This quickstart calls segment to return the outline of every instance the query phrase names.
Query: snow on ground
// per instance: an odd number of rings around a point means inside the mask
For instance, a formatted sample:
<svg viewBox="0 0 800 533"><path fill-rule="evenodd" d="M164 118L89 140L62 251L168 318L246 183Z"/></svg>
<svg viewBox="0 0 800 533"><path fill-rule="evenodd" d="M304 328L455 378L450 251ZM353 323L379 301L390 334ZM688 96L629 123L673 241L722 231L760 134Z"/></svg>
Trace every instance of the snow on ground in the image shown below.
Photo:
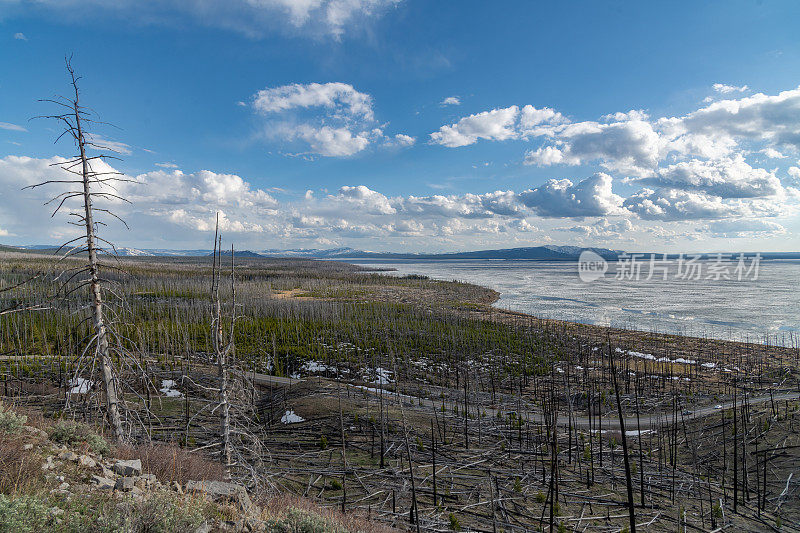
<svg viewBox="0 0 800 533"><path fill-rule="evenodd" d="M76 377L69 385L71 388L68 394L86 394L93 387L93 383L89 380L85 379L81 377Z"/></svg>
<svg viewBox="0 0 800 533"><path fill-rule="evenodd" d="M384 385L394 383L392 376L393 372L389 370L379 367L372 369L365 369L363 372L363 379L369 383L376 385Z"/></svg>
<svg viewBox="0 0 800 533"><path fill-rule="evenodd" d="M161 380L161 388L158 390L167 397L182 397L182 393L174 388L178 385L174 380Z"/></svg>
<svg viewBox="0 0 800 533"><path fill-rule="evenodd" d="M616 347L616 352L639 358L656 362L661 362L694 365L698 362L692 359L680 358L672 359L665 357L656 358L654 355L630 350L628 351ZM712 369L716 368L718 364L711 362L705 362L700 365L705 368Z"/></svg>
<svg viewBox="0 0 800 533"><path fill-rule="evenodd" d="M308 361L300 367L300 372L315 373L321 373L331 371L335 371L335 368L328 366L321 362L317 361Z"/></svg>
<svg viewBox="0 0 800 533"><path fill-rule="evenodd" d="M287 424L298 423L306 421L292 410L287 410L281 419L282 423Z"/></svg>

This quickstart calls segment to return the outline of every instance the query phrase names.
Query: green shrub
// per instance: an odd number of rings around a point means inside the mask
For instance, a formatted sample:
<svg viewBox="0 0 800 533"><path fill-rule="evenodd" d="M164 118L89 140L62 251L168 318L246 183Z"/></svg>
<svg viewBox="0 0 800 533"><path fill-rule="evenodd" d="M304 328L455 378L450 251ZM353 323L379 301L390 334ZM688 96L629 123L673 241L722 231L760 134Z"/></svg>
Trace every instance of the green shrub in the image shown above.
<svg viewBox="0 0 800 533"><path fill-rule="evenodd" d="M59 444L69 445L76 441L78 437L78 427L77 423L70 421L62 421L57 422L49 428L48 433L50 440Z"/></svg>
<svg viewBox="0 0 800 533"><path fill-rule="evenodd" d="M541 491L538 491L536 495L536 499L537 503L545 503L546 499L547 499L545 494Z"/></svg>
<svg viewBox="0 0 800 533"><path fill-rule="evenodd" d="M42 501L34 497L25 496L16 498L10 498L0 493L0 533L6 533L17 532L24 533L49 530L50 516L47 505Z"/></svg>
<svg viewBox="0 0 800 533"><path fill-rule="evenodd" d="M102 533L122 532L139 533L175 533L196 530L204 520L204 509L198 504L188 503L171 493L158 493L143 501L126 500L119 502L110 499L91 496L66 502L62 500L49 501L35 496L25 496L14 498L0 495L0 533L32 533L42 531L65 533L79 533L87 531Z"/></svg>
<svg viewBox="0 0 800 533"><path fill-rule="evenodd" d="M110 446L106 439L100 435L93 433L89 433L86 437L86 441L89 446L92 452L99 455L105 456L110 453Z"/></svg>
<svg viewBox="0 0 800 533"><path fill-rule="evenodd" d="M52 441L60 444L69 445L85 442L91 451L100 455L107 455L110 451L110 446L104 437L89 430L86 426L80 425L72 421L59 421L49 429L49 437Z"/></svg>
<svg viewBox="0 0 800 533"><path fill-rule="evenodd" d="M449 521L450 529L454 531L460 531L461 527L461 526L460 522L458 518L454 513L450 513L448 519L449 517Z"/></svg>
<svg viewBox="0 0 800 533"><path fill-rule="evenodd" d="M269 521L267 525L267 531L271 533L347 533L347 530L334 524L322 517L313 513L294 508L289 508L287 515L280 519Z"/></svg>
<svg viewBox="0 0 800 533"><path fill-rule="evenodd" d="M19 415L13 411L5 409L2 403L0 403L0 433L15 433L21 429L27 421L27 417L23 415Z"/></svg>

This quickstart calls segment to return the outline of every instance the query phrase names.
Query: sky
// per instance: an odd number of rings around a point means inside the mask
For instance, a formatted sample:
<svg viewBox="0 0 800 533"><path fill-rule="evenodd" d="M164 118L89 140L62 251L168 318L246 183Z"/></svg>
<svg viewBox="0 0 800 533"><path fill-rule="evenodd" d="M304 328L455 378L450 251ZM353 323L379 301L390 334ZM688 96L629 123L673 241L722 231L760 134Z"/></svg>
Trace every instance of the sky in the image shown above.
<svg viewBox="0 0 800 533"><path fill-rule="evenodd" d="M118 172L130 181L118 183L116 192L131 203L110 197L97 203L123 218L128 227L107 216L101 234L121 246L141 248L211 248L217 212L226 241L243 250L350 247L374 251L437 252L547 245L593 246L644 252L800 251L800 42L797 38L800 2L746 0L673 2L610 1L233 0L0 0L0 244L54 244L80 235L69 214L81 207L69 200L58 214L48 200L66 190L58 185L23 189L38 182L70 176L59 167L77 151L55 121L33 117L56 113L56 105L39 100L70 93L66 56L80 76L81 103L92 108L103 123L90 128L93 144L115 150L96 170Z"/></svg>

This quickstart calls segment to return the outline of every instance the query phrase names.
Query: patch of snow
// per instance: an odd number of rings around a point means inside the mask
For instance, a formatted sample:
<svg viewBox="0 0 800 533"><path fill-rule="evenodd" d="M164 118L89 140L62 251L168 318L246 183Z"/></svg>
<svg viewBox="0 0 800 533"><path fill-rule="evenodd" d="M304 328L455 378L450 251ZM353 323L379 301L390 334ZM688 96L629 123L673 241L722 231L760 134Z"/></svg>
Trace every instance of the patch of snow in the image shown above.
<svg viewBox="0 0 800 533"><path fill-rule="evenodd" d="M281 419L282 423L287 424L298 423L306 421L292 410L287 410Z"/></svg>
<svg viewBox="0 0 800 533"><path fill-rule="evenodd" d="M182 393L175 389L177 383L173 380L161 380L161 388L158 390L167 397L182 397Z"/></svg>
<svg viewBox="0 0 800 533"><path fill-rule="evenodd" d="M93 386L93 382L90 381L81 377L76 377L69 385L71 388L68 394L84 394L88 393Z"/></svg>
<svg viewBox="0 0 800 533"><path fill-rule="evenodd" d="M383 368L379 367L374 369L366 369L363 373L365 381L375 385L385 385L395 383L391 376L392 376L393 372Z"/></svg>

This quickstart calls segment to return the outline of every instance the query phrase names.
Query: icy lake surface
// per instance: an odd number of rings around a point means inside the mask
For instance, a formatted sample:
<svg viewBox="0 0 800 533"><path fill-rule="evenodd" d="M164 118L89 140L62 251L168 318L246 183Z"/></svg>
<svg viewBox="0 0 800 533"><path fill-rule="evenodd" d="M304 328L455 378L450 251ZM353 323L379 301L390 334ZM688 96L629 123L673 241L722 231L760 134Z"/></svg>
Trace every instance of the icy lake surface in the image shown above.
<svg viewBox="0 0 800 533"><path fill-rule="evenodd" d="M705 279L713 261L704 261L701 279L677 279L677 263L670 263L666 281L661 271L647 280L648 269L644 268L639 279L617 279L619 264L612 261L605 276L588 284L580 280L577 262L551 262L516 260L467 260L445 261L383 260L352 260L353 263L369 267L385 267L398 269L393 275L421 274L436 279L464 281L493 288L501 294L496 307L527 313L535 316L632 329L787 345L797 342L800 331L800 260L761 260L757 279L753 280L752 274L739 281L734 274L735 262L726 264L732 279Z"/></svg>

